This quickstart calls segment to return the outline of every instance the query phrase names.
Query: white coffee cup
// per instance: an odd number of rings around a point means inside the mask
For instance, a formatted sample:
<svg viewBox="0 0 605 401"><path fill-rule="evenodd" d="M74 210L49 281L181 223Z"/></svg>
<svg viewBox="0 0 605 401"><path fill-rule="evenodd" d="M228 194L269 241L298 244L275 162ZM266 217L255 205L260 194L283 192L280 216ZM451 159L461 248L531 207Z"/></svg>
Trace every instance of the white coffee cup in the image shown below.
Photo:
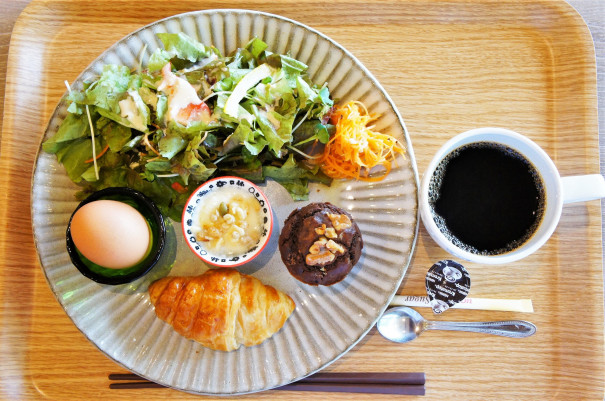
<svg viewBox="0 0 605 401"><path fill-rule="evenodd" d="M486 127L474 129L458 135L443 145L435 155L424 173L419 194L419 208L422 220L428 232L435 242L455 257L468 261L485 264L500 264L512 262L528 256L540 248L550 237L558 224L564 203L581 202L605 197L605 179L600 174L561 177L555 165L545 151L527 137L507 129ZM541 222L531 237L520 246L506 253L490 255L480 255L461 248L453 243L451 239L442 232L434 220L434 212L429 202L429 185L435 169L446 156L456 149L477 142L488 142L500 144L513 149L522 155L536 168L542 179L546 196L545 207Z"/></svg>

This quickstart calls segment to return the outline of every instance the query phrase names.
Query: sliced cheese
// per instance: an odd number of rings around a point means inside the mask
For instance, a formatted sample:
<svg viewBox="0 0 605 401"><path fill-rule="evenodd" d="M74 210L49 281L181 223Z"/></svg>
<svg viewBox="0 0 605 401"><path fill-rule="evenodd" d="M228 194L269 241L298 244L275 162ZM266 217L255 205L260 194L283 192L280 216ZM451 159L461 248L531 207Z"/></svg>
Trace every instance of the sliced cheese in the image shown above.
<svg viewBox="0 0 605 401"><path fill-rule="evenodd" d="M268 64L262 64L248 73L240 80L227 100L224 107L223 111L231 117L238 118L239 103L245 96L250 89L262 80L268 77L273 73L273 69Z"/></svg>

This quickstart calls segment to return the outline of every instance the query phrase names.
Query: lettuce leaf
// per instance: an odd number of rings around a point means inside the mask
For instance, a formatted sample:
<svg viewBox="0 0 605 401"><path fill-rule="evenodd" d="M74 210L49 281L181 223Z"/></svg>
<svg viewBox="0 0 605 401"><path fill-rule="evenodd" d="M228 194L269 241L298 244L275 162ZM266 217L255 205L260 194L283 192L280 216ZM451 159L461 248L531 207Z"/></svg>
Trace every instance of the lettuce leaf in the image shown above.
<svg viewBox="0 0 605 401"><path fill-rule="evenodd" d="M70 142L69 145L62 148L56 153L58 160L64 167L69 177L73 182L77 183L82 180L82 176L91 165L85 161L92 158L92 144L90 138L82 138ZM95 146L98 153L102 149L101 142L98 137L95 137Z"/></svg>
<svg viewBox="0 0 605 401"><path fill-rule="evenodd" d="M120 111L118 103L130 87L130 71L127 66L111 65L105 65L101 76L98 81L94 82L85 92L85 96L87 104L91 104L103 109L119 114Z"/></svg>
<svg viewBox="0 0 605 401"><path fill-rule="evenodd" d="M124 66L106 65L97 81L83 83L82 91L72 90L66 98L69 113L55 134L43 143L43 150L55 154L71 179L83 188L81 195L110 186L127 186L142 191L155 201L166 216L180 220L182 206L193 189L202 182L216 175L233 174L258 182L270 177L283 185L296 200L308 199L308 181L331 182L315 167L305 162L304 156L320 150L333 133L333 126L320 123L327 120L333 103L328 88L316 86L308 77L308 65L288 55L273 54L261 39L253 38L243 47L224 58L215 48L206 46L182 33L158 33L163 46L152 53L146 69L137 73ZM192 104L181 105L175 92L157 90L163 75L158 71L170 61L175 76L185 79L205 104L203 108L193 108L190 120L183 124L167 119L168 106L184 109ZM240 80L254 70L270 70L260 78L232 97L233 92ZM85 106L89 107L93 124L97 154L104 152L97 160L99 179L90 160L92 156L91 135ZM230 115L224 112L226 101L231 100Z"/></svg>
<svg viewBox="0 0 605 401"><path fill-rule="evenodd" d="M183 138L179 135L170 133L160 139L158 143L159 149L160 154L167 159L171 159L187 146L188 142Z"/></svg>
<svg viewBox="0 0 605 401"><path fill-rule="evenodd" d="M308 186L308 180L321 181L328 184L332 181L324 176L318 176L317 170L311 170L306 168L295 160L293 154L290 154L287 160L282 167L264 166L263 171L265 177L272 178L286 188L294 200L308 200L309 191Z"/></svg>
<svg viewBox="0 0 605 401"><path fill-rule="evenodd" d="M177 33L158 33L157 36L164 46L164 49L157 49L151 56L148 65L149 71L155 71L159 70L169 61L174 58L191 62L195 62L200 59L210 56L212 52L209 48L198 42L182 32Z"/></svg>
<svg viewBox="0 0 605 401"><path fill-rule="evenodd" d="M245 49L249 51L252 55L254 58L258 59L267 48L268 46L266 43L257 37L255 37L246 44Z"/></svg>
<svg viewBox="0 0 605 401"><path fill-rule="evenodd" d="M243 120L232 134L225 139L223 146L219 153L220 156L224 155L243 145L250 154L255 156L259 154L268 143L264 138L264 136L260 130L253 130L250 125L246 120Z"/></svg>
<svg viewBox="0 0 605 401"><path fill-rule="evenodd" d="M307 71L308 67L307 65L291 57L284 55L280 55L281 63L283 71L284 71L285 77L289 84L291 88L296 88L296 82L298 77L302 74Z"/></svg>
<svg viewBox="0 0 605 401"><path fill-rule="evenodd" d="M68 145L70 141L85 137L90 137L90 132L89 123L86 115L79 115L70 113L66 117L57 131L54 135L43 143L42 147L45 152L55 154L64 147Z"/></svg>
<svg viewBox="0 0 605 401"><path fill-rule="evenodd" d="M132 131L129 127L116 123L112 120L110 120L105 117L101 117L97 122L97 129L101 135L102 135L109 146L110 150L114 152L120 152L131 139Z"/></svg>

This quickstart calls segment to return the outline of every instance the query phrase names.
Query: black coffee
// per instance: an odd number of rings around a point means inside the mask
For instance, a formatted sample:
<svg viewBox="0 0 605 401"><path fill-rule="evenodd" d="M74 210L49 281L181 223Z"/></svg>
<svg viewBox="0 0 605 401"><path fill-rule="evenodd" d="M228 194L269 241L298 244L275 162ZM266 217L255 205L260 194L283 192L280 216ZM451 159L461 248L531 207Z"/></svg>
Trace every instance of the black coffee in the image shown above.
<svg viewBox="0 0 605 401"><path fill-rule="evenodd" d="M482 142L464 146L452 152L439 164L432 177L429 192L429 201L433 211L433 217L442 232L459 247L471 252L484 255L505 253L520 246L529 239L541 221L546 200L542 181L535 167L516 151L503 145L486 142Z"/></svg>

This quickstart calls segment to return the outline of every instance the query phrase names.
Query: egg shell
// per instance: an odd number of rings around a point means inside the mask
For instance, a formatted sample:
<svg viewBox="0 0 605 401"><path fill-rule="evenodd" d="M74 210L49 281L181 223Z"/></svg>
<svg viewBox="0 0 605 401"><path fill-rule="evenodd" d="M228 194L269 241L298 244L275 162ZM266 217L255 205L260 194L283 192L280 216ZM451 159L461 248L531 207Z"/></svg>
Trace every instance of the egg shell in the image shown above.
<svg viewBox="0 0 605 401"><path fill-rule="evenodd" d="M120 269L130 267L142 260L147 254L150 243L150 230L145 218L133 207L125 203L112 200L98 200L86 204L75 212L70 225L71 236L76 247L86 258L100 266L113 269Z"/></svg>

